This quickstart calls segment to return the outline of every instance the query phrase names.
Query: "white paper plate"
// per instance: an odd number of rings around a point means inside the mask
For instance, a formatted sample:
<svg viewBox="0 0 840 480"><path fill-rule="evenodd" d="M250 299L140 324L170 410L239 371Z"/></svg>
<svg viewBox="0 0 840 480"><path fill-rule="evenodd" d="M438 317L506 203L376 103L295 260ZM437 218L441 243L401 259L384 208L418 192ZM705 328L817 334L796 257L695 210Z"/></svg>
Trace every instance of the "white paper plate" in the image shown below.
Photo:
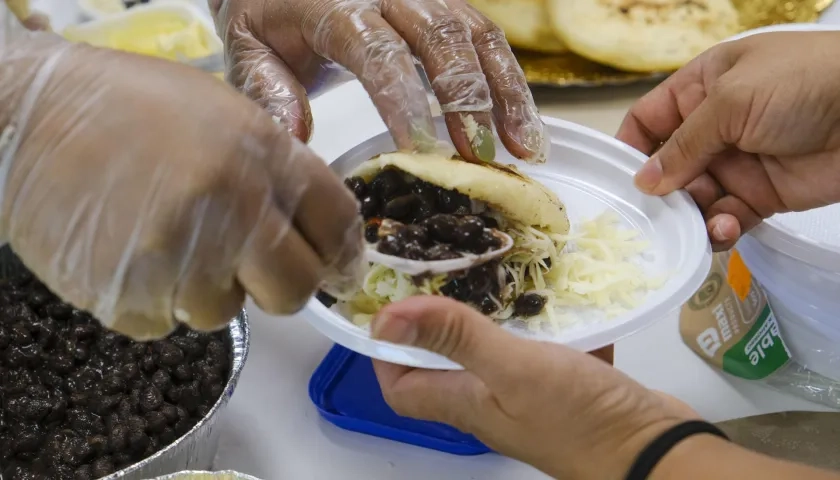
<svg viewBox="0 0 840 480"><path fill-rule="evenodd" d="M564 344L582 351L590 351L613 343L645 327L675 311L700 287L710 268L711 252L703 219L691 198L683 191L663 197L652 197L641 194L633 185L633 175L647 157L628 146L604 134L576 124L552 118L544 118L552 142L551 153L547 163L539 166L527 165L512 158L498 142L499 162L516 164L520 169L552 189L565 204L574 228L576 223L590 219L607 210L613 210L627 226L639 230L652 246L643 261L650 275L669 274L667 282L658 290L650 292L642 305L626 314L609 319L594 319L589 315L550 339L541 339ZM367 356L397 364L432 369L456 369L460 366L436 354L416 348L395 345L370 339L368 330L356 326L336 312L314 300L309 303L306 317L316 329L340 345ZM337 175L346 176L358 165L376 154L395 150L390 134L383 133L362 143L330 163ZM442 118L437 118L438 138L449 138ZM518 335L527 336L524 331L514 330Z"/></svg>

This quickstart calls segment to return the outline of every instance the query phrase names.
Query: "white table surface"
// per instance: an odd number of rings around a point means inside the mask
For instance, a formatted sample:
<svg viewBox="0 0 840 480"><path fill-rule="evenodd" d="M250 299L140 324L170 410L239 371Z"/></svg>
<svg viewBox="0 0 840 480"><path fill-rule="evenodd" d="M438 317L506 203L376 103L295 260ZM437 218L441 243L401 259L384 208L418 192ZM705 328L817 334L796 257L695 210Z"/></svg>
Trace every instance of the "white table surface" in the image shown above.
<svg viewBox="0 0 840 480"><path fill-rule="evenodd" d="M268 480L392 480L492 480L496 479L535 480L548 477L521 463L495 455L459 457L341 430L322 420L306 395L309 378L332 344L307 324L304 313L288 318L269 317L248 304L253 333L251 351L238 388L219 427L224 430L216 464L217 469L233 469ZM682 344L677 332L677 319L675 315L616 345L616 366L646 386L672 394L685 401L712 421L783 410L819 409L813 404L754 385L715 373ZM359 142L385 129L363 90L356 82L339 87L312 101L316 126L312 147L325 158L334 158ZM631 102L649 89L649 85L614 89L576 90L535 93L543 113L577 122L613 135ZM75 13L72 0L33 0L34 4L53 14L55 26L64 27ZM820 23L840 23L840 6L834 5Z"/></svg>

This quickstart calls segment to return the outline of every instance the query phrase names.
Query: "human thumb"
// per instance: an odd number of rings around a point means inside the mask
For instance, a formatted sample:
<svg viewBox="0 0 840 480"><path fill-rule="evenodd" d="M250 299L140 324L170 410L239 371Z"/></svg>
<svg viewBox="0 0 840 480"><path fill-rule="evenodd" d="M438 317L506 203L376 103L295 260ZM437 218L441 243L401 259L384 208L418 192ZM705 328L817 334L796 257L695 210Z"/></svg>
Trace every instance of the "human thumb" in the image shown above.
<svg viewBox="0 0 840 480"><path fill-rule="evenodd" d="M440 354L461 365L487 382L491 377L497 378L510 368L526 360L531 342L518 338L502 329L489 318L463 303L445 297L433 296L417 296L383 307L374 319L372 325L372 334L375 338L393 343L415 346Z"/></svg>
<svg viewBox="0 0 840 480"><path fill-rule="evenodd" d="M686 119L683 123L664 144L644 165L635 175L635 184L640 191L653 195L664 195L684 187L703 173L716 155L724 151L728 147L721 133L720 118L726 115L716 97L707 97Z"/></svg>

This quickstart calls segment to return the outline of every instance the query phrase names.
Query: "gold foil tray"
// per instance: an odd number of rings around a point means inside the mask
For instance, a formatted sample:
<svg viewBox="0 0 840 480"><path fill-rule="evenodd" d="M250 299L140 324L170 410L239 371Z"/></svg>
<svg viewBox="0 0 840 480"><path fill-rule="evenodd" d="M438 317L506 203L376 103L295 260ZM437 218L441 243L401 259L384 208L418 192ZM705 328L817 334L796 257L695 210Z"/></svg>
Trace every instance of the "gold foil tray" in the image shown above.
<svg viewBox="0 0 840 480"><path fill-rule="evenodd" d="M516 50L516 55L528 81L533 86L567 87L572 86L586 87L603 86L614 86L643 81L659 80L666 76L668 72L633 73L625 72L601 65L571 53L549 55ZM740 15L741 24L745 30L776 24L815 22L822 12L834 2L834 0L732 0Z"/></svg>

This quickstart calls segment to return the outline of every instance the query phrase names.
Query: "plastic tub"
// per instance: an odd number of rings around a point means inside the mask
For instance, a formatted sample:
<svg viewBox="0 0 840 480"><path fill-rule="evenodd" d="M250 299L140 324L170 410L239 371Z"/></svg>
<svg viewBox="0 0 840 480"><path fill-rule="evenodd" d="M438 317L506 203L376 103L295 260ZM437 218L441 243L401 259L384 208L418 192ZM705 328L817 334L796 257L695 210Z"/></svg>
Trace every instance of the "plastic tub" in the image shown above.
<svg viewBox="0 0 840 480"><path fill-rule="evenodd" d="M223 71L224 64L222 51L223 45L209 16L194 6L187 3L177 2L157 2L135 7L123 12L94 21L68 27L63 32L64 37L75 42L84 42L95 46L114 49L187 63L213 73Z"/></svg>
<svg viewBox="0 0 840 480"><path fill-rule="evenodd" d="M791 353L793 359L810 370L840 382L840 296L836 288L840 288L840 273L829 271L797 260L780 251L769 248L752 236L745 236L738 244L737 249L755 278L763 287L776 317L783 338ZM833 295L831 287L835 288Z"/></svg>

